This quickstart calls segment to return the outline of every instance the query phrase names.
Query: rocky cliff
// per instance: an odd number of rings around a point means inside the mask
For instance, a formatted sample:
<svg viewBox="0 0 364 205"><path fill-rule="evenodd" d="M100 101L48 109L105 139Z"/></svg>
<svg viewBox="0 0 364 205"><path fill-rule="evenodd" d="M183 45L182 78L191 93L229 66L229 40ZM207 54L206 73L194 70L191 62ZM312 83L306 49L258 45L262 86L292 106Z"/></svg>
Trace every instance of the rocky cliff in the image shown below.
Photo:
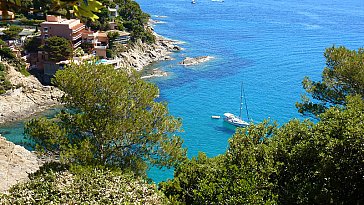
<svg viewBox="0 0 364 205"><path fill-rule="evenodd" d="M8 65L9 69L8 74L10 82L18 88L13 90L12 90L3 95L0 95L0 123L8 121L12 121L23 118L29 117L36 112L42 111L54 105L59 104L56 99L63 94L60 90L52 86L44 86L33 76L26 77L16 71L13 67ZM153 62L163 60L167 60L171 59L170 55L172 52L182 50L179 46L175 45L179 42L173 40L167 39L156 34L156 43L151 45L139 41L132 46L125 52L119 53L119 58L122 58L122 67L129 68L133 68L137 70L142 70L144 66L146 66Z"/></svg>
<svg viewBox="0 0 364 205"><path fill-rule="evenodd" d="M11 121L19 119L28 117L35 113L43 110L50 107L50 106L58 104L57 98L61 96L62 92L58 89L52 86L43 86L36 78L32 76L26 77L20 73L15 70L12 66L7 65L8 67L8 73L9 81L17 88L9 91L5 94L0 96L0 123L7 121Z"/></svg>
<svg viewBox="0 0 364 205"><path fill-rule="evenodd" d="M5 193L11 186L16 184L16 183L24 181L28 179L28 174L34 172L38 170L40 166L40 162L38 161L37 156L33 153L27 150L23 147L15 144L6 140L5 138L0 135L0 193Z"/></svg>
<svg viewBox="0 0 364 205"><path fill-rule="evenodd" d="M134 68L140 71L146 66L153 62L157 61L166 60L170 60L172 59L170 55L173 52L181 50L181 49L178 45L180 42L168 39L165 38L154 33L156 37L156 43L151 45L152 44L142 43L140 40L133 45L125 52L119 53L119 57L123 59L122 67L129 68Z"/></svg>

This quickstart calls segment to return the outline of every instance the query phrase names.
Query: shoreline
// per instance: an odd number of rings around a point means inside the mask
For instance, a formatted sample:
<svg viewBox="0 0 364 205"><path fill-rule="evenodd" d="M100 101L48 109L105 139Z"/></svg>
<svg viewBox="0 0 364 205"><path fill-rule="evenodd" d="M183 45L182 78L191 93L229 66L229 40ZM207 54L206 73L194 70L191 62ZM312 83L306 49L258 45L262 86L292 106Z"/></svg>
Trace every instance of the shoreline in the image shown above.
<svg viewBox="0 0 364 205"><path fill-rule="evenodd" d="M9 81L17 88L8 91L4 94L0 96L0 124L16 121L30 117L36 113L44 111L52 107L61 104L56 100L63 95L63 92L57 88L53 86L45 86L40 83L34 76L29 76L27 77L16 71L14 67L7 64L8 70Z"/></svg>
<svg viewBox="0 0 364 205"><path fill-rule="evenodd" d="M0 124L17 121L31 117L37 113L41 112L61 104L58 100L64 93L54 86L44 86L33 76L24 76L20 73L12 66L5 63L10 68L8 72L9 80L16 88L8 91L4 94L0 96ZM183 49L178 46L181 42L169 39L159 35L152 30L152 34L156 36L156 43L151 45L138 41L127 51L119 54L122 59L122 67L129 68L133 68L139 71L143 70L145 66L157 61L168 60L172 60L171 53L179 51ZM141 76L144 78L158 77L165 76L166 73L162 71L153 72L153 75Z"/></svg>
<svg viewBox="0 0 364 205"><path fill-rule="evenodd" d="M9 80L16 88L8 91L4 94L0 96L0 125L5 125L9 123L32 118L36 115L54 107L62 105L58 100L64 93L54 86L43 86L38 79L31 75L27 77L18 72L14 67L3 62L8 68L8 74ZM45 160L37 157L34 153L27 150L22 146L16 145L0 135L0 149L3 153L1 162L0 170L10 170L9 166L17 169L6 174L0 177L4 182L0 188L0 193L6 193L11 186L19 182L28 180L28 174L37 171ZM156 37L156 44L149 45L138 42L131 49L124 53L125 57L123 64L125 68L133 68L140 72L146 66L154 62L162 60L172 60L170 55L175 52L182 49L176 45L180 42L165 38L153 32ZM154 68L152 75L143 78L166 76L166 72ZM15 149L15 155L10 153L14 153ZM12 162L10 163L3 163L5 162Z"/></svg>

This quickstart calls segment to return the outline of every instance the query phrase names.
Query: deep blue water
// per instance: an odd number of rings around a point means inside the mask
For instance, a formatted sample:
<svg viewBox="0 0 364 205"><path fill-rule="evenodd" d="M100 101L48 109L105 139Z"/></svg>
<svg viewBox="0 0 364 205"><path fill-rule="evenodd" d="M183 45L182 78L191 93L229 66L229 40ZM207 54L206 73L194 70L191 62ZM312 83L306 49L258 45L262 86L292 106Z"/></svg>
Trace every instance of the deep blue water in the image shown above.
<svg viewBox="0 0 364 205"><path fill-rule="evenodd" d="M136 0L145 12L150 13L153 19L165 22L154 26L156 32L166 37L185 42L182 46L185 50L172 55L176 60L157 63L152 66L168 71L170 76L153 80L159 87L161 94L160 100L167 101L171 114L183 119L183 132L178 134L184 139L184 146L188 148L188 157L196 156L199 151L206 152L208 156L215 156L225 152L228 145L228 140L234 132L233 128L224 124L222 120L211 119L211 115L221 115L225 112L239 113L240 83L244 82L245 93L250 116L255 122L259 122L266 118L270 118L282 124L293 118L302 118L298 113L294 104L300 100L300 96L303 92L301 82L304 76L309 76L316 80L320 79L321 73L325 65L323 54L325 48L335 45L343 45L351 49L356 49L364 46L364 0L350 0L346 1L336 0L263 0L259 1L251 0L226 0L222 3L209 0L196 0L197 4L193 4L188 0ZM204 55L214 56L213 60L197 66L184 67L177 64L185 57L205 56ZM172 171L162 171L153 168L148 174L157 182L173 177ZM8 139L15 141L22 132L20 128L15 129L16 125L8 125L5 135ZM4 128L0 128L0 132L4 132Z"/></svg>

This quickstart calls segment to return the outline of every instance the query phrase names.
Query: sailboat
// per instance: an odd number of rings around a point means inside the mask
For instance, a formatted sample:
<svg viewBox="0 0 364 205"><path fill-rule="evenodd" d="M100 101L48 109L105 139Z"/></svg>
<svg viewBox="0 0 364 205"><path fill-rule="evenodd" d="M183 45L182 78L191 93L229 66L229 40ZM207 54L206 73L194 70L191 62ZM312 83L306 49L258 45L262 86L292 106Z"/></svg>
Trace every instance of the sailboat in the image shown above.
<svg viewBox="0 0 364 205"><path fill-rule="evenodd" d="M249 126L249 123L243 120L242 121L241 115L242 117L242 112L243 98L244 98L246 109L248 119L249 117L246 100L243 94L244 94L243 81L241 84L241 88L240 105L240 112L239 116L237 116L231 113L224 113L224 121L226 121L228 123L238 127L244 127Z"/></svg>

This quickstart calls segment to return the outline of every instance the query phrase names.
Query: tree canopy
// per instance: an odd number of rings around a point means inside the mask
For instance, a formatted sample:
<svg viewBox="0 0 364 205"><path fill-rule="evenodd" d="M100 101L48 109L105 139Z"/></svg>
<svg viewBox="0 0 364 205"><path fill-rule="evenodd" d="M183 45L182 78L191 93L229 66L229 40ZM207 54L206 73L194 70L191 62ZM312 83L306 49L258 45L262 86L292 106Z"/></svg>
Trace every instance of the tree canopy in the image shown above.
<svg viewBox="0 0 364 205"><path fill-rule="evenodd" d="M324 54L326 61L326 66L323 71L322 76L322 81L312 81L309 77L305 77L302 83L304 88L313 100L312 102L310 98L305 95L302 96L302 102L296 104L296 106L299 110L300 113L317 115L324 112L328 108L337 105L345 105L345 96L358 94L364 97L364 49L359 47L358 51L348 49L342 46L338 47L334 47L327 48Z"/></svg>
<svg viewBox="0 0 364 205"><path fill-rule="evenodd" d="M54 36L51 37L45 40L45 43L43 49L45 51L48 53L48 60L57 62L60 61L69 59L72 56L73 52L73 48L70 42L66 39L62 37Z"/></svg>
<svg viewBox="0 0 364 205"><path fill-rule="evenodd" d="M137 73L130 71L115 70L111 65L86 63L79 65L72 65L56 73L54 82L65 94L61 100L67 108L53 119L34 119L26 124L25 133L39 145L37 149L60 154L62 161L67 162L85 164L100 164L114 166L124 169L130 169L145 175L146 162L159 166L174 166L186 158L186 150L182 148L182 140L173 133L179 130L181 123L179 119L169 115L166 104L154 101L159 91L155 85L141 80Z"/></svg>
<svg viewBox="0 0 364 205"><path fill-rule="evenodd" d="M364 102L360 96L346 98L346 108L332 107L319 116L319 122L315 124L308 120L301 122L297 120L292 120L281 127L266 122L243 129L239 128L234 136L229 141L229 148L225 154L212 158L208 158L201 153L197 159L188 160L176 169L174 179L160 184L162 189L170 199L189 204L359 204L364 200L364 140L363 136L364 130Z"/></svg>
<svg viewBox="0 0 364 205"><path fill-rule="evenodd" d="M19 37L19 33L24 29L19 26L12 25L7 28L8 29L3 30L4 35L3 38L5 40L12 40L20 38Z"/></svg>
<svg viewBox="0 0 364 205"><path fill-rule="evenodd" d="M33 12L46 12L50 13L59 14L59 9L65 9L68 15L70 15L71 9L77 17L84 17L89 18L93 20L98 19L97 13L99 12L102 7L102 3L96 0L44 0L40 1L36 0L35 1L25 0L0 0L0 10L3 11L3 17L6 17L8 15L7 11L12 11L22 13L27 13L32 9Z"/></svg>
<svg viewBox="0 0 364 205"><path fill-rule="evenodd" d="M26 51L35 53L41 50L41 45L42 39L38 37L33 37L31 38L26 40L24 46L24 48Z"/></svg>

